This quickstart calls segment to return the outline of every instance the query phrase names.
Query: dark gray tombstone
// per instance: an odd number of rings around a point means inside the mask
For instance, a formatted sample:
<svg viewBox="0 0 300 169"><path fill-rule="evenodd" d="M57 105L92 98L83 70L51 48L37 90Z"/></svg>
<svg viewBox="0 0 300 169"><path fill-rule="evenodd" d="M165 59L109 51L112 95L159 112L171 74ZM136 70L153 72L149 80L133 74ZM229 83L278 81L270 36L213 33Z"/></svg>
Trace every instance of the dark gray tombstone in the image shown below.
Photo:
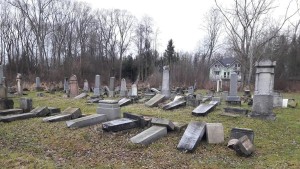
<svg viewBox="0 0 300 169"><path fill-rule="evenodd" d="M198 144L201 140L205 133L206 128L206 124L201 122L190 122L187 127L177 147L178 150L186 152L193 152L196 148Z"/></svg>
<svg viewBox="0 0 300 169"><path fill-rule="evenodd" d="M195 96L191 94L190 93L187 97L186 95L186 105L189 106L194 107L198 106L200 102L199 103L199 99L198 101Z"/></svg>
<svg viewBox="0 0 300 169"><path fill-rule="evenodd" d="M252 112L250 115L251 117L255 117L268 120L275 120L276 118L275 114L273 112L273 99L274 79L274 70L276 65L276 61L273 62L269 60L263 60L259 62L256 62L255 67L256 65L256 73L255 88L253 100Z"/></svg>
<svg viewBox="0 0 300 169"><path fill-rule="evenodd" d="M130 139L131 142L137 144L148 145L167 135L167 127L159 126L153 126L135 136Z"/></svg>
<svg viewBox="0 0 300 169"><path fill-rule="evenodd" d="M236 152L238 155L247 157L251 155L254 151L254 149L255 149L253 144L250 139L249 139L247 135L245 135L243 136L236 141L232 146L232 147Z"/></svg>
<svg viewBox="0 0 300 169"><path fill-rule="evenodd" d="M8 115L19 114L23 113L23 110L21 109L7 109L5 110L0 110L0 116L4 116Z"/></svg>
<svg viewBox="0 0 300 169"><path fill-rule="evenodd" d="M225 113L230 113L242 115L247 115L249 111L250 110L242 108L234 107L225 107L224 110Z"/></svg>
<svg viewBox="0 0 300 169"><path fill-rule="evenodd" d="M144 117L140 115L130 113L126 112L124 112L123 115L124 118L128 118L131 119L136 120L137 126L141 128L143 128L147 126L148 125L148 121L146 121Z"/></svg>
<svg viewBox="0 0 300 169"><path fill-rule="evenodd" d="M56 114L61 113L61 109L56 107L48 107L50 114L51 115L52 115Z"/></svg>
<svg viewBox="0 0 300 169"><path fill-rule="evenodd" d="M164 100L165 96L161 94L156 94L156 95L144 104L148 107L155 107L156 106Z"/></svg>
<svg viewBox="0 0 300 169"><path fill-rule="evenodd" d="M163 126L167 127L168 130L173 130L175 129L175 125L169 120L168 119L156 118L152 118L151 123L154 125Z"/></svg>
<svg viewBox="0 0 300 169"><path fill-rule="evenodd" d="M232 128L230 136L230 139L238 139L245 135L247 135L249 139L250 139L253 144L254 142L254 131L250 129L244 128Z"/></svg>
<svg viewBox="0 0 300 169"><path fill-rule="evenodd" d="M127 93L126 80L123 78L121 81L120 95L120 97L127 97Z"/></svg>
<svg viewBox="0 0 300 169"><path fill-rule="evenodd" d="M100 75L96 75L95 78L95 84L93 92L94 92L94 96L99 97L101 94L101 86Z"/></svg>
<svg viewBox="0 0 300 169"><path fill-rule="evenodd" d="M118 103L120 106L121 107L128 105L132 103L131 99L125 98L123 98L119 100Z"/></svg>
<svg viewBox="0 0 300 169"><path fill-rule="evenodd" d="M163 72L162 87L162 92L161 92L167 99L170 98L171 93L170 92L170 86L169 71L169 66L164 66L163 68Z"/></svg>
<svg viewBox="0 0 300 169"><path fill-rule="evenodd" d="M20 109L24 110L22 111L24 112L28 112L32 110L32 99L30 98L20 98Z"/></svg>
<svg viewBox="0 0 300 169"><path fill-rule="evenodd" d="M69 84L70 96L71 98L75 97L79 95L79 90L78 83L76 75L72 75L69 80Z"/></svg>
<svg viewBox="0 0 300 169"><path fill-rule="evenodd" d="M114 100L100 100L99 103L99 107L98 105L96 112L97 110L97 114L105 114L107 116L107 120L112 120L120 118L121 116L120 105L119 107L118 101Z"/></svg>
<svg viewBox="0 0 300 169"><path fill-rule="evenodd" d="M67 93L68 93L69 89L69 86L68 79L66 76L64 79L64 92Z"/></svg>
<svg viewBox="0 0 300 169"><path fill-rule="evenodd" d="M89 92L89 84L87 80L85 78L84 82L83 91L85 92Z"/></svg>
<svg viewBox="0 0 300 169"><path fill-rule="evenodd" d="M195 108L192 112L192 115L199 116L204 116L211 112L215 107L215 105L213 104L200 104L199 106Z"/></svg>
<svg viewBox="0 0 300 169"><path fill-rule="evenodd" d="M14 105L14 101L12 99L0 98L0 110L11 109L13 109Z"/></svg>
<svg viewBox="0 0 300 169"><path fill-rule="evenodd" d="M114 92L115 88L115 77L110 77L109 92L109 97L114 97L115 95L115 90Z"/></svg>
<svg viewBox="0 0 300 169"><path fill-rule="evenodd" d="M75 119L67 121L66 120L67 127L72 128L78 128L85 127L93 125L99 124L103 122L107 121L106 115L102 114L94 114L92 115L91 115Z"/></svg>
<svg viewBox="0 0 300 169"><path fill-rule="evenodd" d="M11 115L5 116L0 117L0 121L5 122L9 122L14 121L27 119L35 117L44 117L50 114L50 113L47 107L38 107L34 109L28 113L24 113Z"/></svg>
<svg viewBox="0 0 300 169"><path fill-rule="evenodd" d="M122 119L118 119L102 123L102 129L105 131L109 131L116 132L129 129L136 128L137 126L137 120L126 118L120 118Z"/></svg>
<svg viewBox="0 0 300 169"><path fill-rule="evenodd" d="M230 85L229 96L235 96L239 95L237 93L238 85L237 87L238 79L238 75L234 72L232 72L230 76Z"/></svg>
<svg viewBox="0 0 300 169"><path fill-rule="evenodd" d="M80 108L72 108L70 107L66 109L60 114L44 118L43 121L46 122L55 122L74 119L81 117L82 115Z"/></svg>

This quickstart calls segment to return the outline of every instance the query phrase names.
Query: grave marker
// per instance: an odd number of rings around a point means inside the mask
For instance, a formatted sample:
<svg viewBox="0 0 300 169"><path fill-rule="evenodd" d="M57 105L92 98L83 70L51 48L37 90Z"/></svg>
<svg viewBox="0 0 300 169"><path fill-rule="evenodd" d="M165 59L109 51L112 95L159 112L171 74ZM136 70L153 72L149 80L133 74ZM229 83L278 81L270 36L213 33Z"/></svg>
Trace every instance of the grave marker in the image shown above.
<svg viewBox="0 0 300 169"><path fill-rule="evenodd" d="M137 135L131 138L130 141L133 143L145 145L148 145L156 141L166 135L167 135L167 128L162 126L153 126L145 130Z"/></svg>
<svg viewBox="0 0 300 169"><path fill-rule="evenodd" d="M123 78L121 81L120 97L127 97L127 93L126 80Z"/></svg>
<svg viewBox="0 0 300 169"><path fill-rule="evenodd" d="M163 72L162 87L162 92L161 92L167 99L170 98L171 93L170 92L170 86L169 71L169 66L164 66L163 68Z"/></svg>
<svg viewBox="0 0 300 169"><path fill-rule="evenodd" d="M69 82L70 92L70 96L71 98L75 97L79 95L79 92L78 83L76 75L72 75L70 78Z"/></svg>
<svg viewBox="0 0 300 169"><path fill-rule="evenodd" d="M103 122L107 121L106 115L102 114L94 114L92 115L91 115L75 119L67 121L66 122L67 127L72 128L78 128L85 127L93 125L99 124Z"/></svg>

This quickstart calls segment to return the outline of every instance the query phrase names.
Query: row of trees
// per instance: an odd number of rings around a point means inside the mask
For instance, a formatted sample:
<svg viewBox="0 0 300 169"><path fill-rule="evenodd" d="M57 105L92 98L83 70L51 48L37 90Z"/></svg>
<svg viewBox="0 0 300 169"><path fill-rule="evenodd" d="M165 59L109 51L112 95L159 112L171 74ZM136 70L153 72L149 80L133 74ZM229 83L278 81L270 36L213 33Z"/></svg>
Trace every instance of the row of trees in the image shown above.
<svg viewBox="0 0 300 169"><path fill-rule="evenodd" d="M158 85L163 65L170 65L172 84L188 86L197 81L199 86L203 86L207 82L210 65L214 59L231 56L237 58L242 64L243 83L247 85L253 83L254 65L255 61L266 58L278 61L276 69L276 78L285 80L291 77L295 78L299 76L300 54L300 39L298 33L299 19L291 23L290 18L297 16L299 11L293 11L289 9L293 1L289 3L283 19L272 24L270 15L274 7L273 0L232 0L233 4L228 9L223 7L215 0L215 6L204 17L203 31L207 32L197 52L177 52L172 38L166 45L166 49L161 55L157 50L159 31L153 24L152 18L147 16L138 19L126 10L110 9L92 10L90 6L86 4L70 0L0 0L0 64L5 64L6 70L5 74L9 80L13 80L18 71L32 81L36 75L50 81L57 81L76 73L80 80L87 79L93 81L95 74L101 74L102 79L107 79L111 76L116 76L119 80L124 77L134 82L138 80ZM224 39L222 43L220 36Z"/></svg>

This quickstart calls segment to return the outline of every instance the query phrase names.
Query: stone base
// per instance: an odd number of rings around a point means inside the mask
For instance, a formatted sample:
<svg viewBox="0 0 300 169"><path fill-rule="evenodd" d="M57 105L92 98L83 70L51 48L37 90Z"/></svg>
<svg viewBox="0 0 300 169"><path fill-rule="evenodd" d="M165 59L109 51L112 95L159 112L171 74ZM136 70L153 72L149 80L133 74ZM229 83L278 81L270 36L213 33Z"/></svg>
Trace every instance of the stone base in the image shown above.
<svg viewBox="0 0 300 169"><path fill-rule="evenodd" d="M275 120L276 119L276 115L272 112L271 112L267 114L262 114L254 112L251 112L249 115L249 117L262 119L265 120Z"/></svg>

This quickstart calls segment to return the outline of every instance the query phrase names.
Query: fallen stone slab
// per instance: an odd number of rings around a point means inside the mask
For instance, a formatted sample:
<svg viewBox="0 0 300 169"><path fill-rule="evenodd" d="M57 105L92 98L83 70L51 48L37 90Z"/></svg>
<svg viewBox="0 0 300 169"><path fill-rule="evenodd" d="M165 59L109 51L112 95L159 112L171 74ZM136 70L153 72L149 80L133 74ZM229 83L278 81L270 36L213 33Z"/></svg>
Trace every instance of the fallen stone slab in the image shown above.
<svg viewBox="0 0 300 169"><path fill-rule="evenodd" d="M177 147L178 150L186 152L193 152L196 148L198 144L201 140L205 133L206 127L206 123L200 122L190 122L187 127Z"/></svg>
<svg viewBox="0 0 300 169"><path fill-rule="evenodd" d="M187 123L185 123L173 122L174 126L175 126L174 129L175 131L180 132L187 127Z"/></svg>
<svg viewBox="0 0 300 169"><path fill-rule="evenodd" d="M46 122L55 122L74 119L81 117L82 115L80 108L74 108L70 107L66 109L60 114L44 118L43 121Z"/></svg>
<svg viewBox="0 0 300 169"><path fill-rule="evenodd" d="M245 135L247 135L249 139L250 139L253 144L254 142L254 131L252 129L242 128L232 128L230 136L230 139L238 139Z"/></svg>
<svg viewBox="0 0 300 169"><path fill-rule="evenodd" d="M161 94L156 94L155 96L145 103L145 106L150 107L155 107L156 106L164 100L165 96Z"/></svg>
<svg viewBox="0 0 300 169"><path fill-rule="evenodd" d="M87 93L83 92L85 93L82 93L74 97L74 99L81 99L87 97Z"/></svg>
<svg viewBox="0 0 300 169"><path fill-rule="evenodd" d="M248 139L247 135L242 136L244 137L239 138L237 142L232 146L234 150L235 150L238 155L247 157L251 155L254 151L255 149L253 144L249 138Z"/></svg>
<svg viewBox="0 0 300 169"><path fill-rule="evenodd" d="M168 119L156 118L152 118L151 121L152 125L164 126L168 128L166 129L173 131L175 129L175 125L169 120Z"/></svg>
<svg viewBox="0 0 300 169"><path fill-rule="evenodd" d="M102 99L98 98L92 98L88 100L87 99L87 103L100 103L98 102Z"/></svg>
<svg viewBox="0 0 300 169"><path fill-rule="evenodd" d="M225 107L224 110L226 113L232 113L242 115L247 115L249 111L249 110L243 108L233 107Z"/></svg>
<svg viewBox="0 0 300 169"><path fill-rule="evenodd" d="M126 98L122 98L122 99L118 101L119 106L122 107L130 104L131 103L132 103L131 99Z"/></svg>
<svg viewBox="0 0 300 169"><path fill-rule="evenodd" d="M116 119L121 118L121 114L120 107L118 103L118 101L114 100L100 100L99 102L99 106L98 106L96 111L98 115L99 114L105 114L107 118L108 122L109 121Z"/></svg>
<svg viewBox="0 0 300 169"><path fill-rule="evenodd" d="M240 115L239 114L229 113L224 112L220 113L221 116L234 117L232 118L240 117Z"/></svg>
<svg viewBox="0 0 300 169"><path fill-rule="evenodd" d="M148 126L148 122L145 120L143 116L134 114L128 112L124 112L123 115L124 118L128 118L131 119L136 120L137 126L141 128L143 128L147 126Z"/></svg>
<svg viewBox="0 0 300 169"><path fill-rule="evenodd" d="M16 114L12 115L4 116L0 118L0 121L5 122L9 122L14 121L27 119L35 117L43 117L49 115L49 111L47 107L38 107L32 110L32 111L28 113Z"/></svg>
<svg viewBox="0 0 300 169"><path fill-rule="evenodd" d="M66 120L67 127L72 128L78 128L85 127L101 123L107 121L106 115L102 114L92 114L94 115L90 115L83 117L79 118L67 121Z"/></svg>
<svg viewBox="0 0 300 169"><path fill-rule="evenodd" d="M237 105L241 106L241 100L239 96L227 96L226 101L227 104L232 105Z"/></svg>
<svg viewBox="0 0 300 169"><path fill-rule="evenodd" d="M137 124L137 120L135 120L127 118L120 118L122 119L118 119L102 123L102 129L105 131L109 131L107 132L113 131L111 132L116 132L120 131L134 128L138 127Z"/></svg>
<svg viewBox="0 0 300 169"><path fill-rule="evenodd" d="M145 145L148 145L158 140L166 135L167 135L167 127L159 126L153 126L145 130L137 135L131 138L130 141L133 143Z"/></svg>
<svg viewBox="0 0 300 169"><path fill-rule="evenodd" d="M204 116L211 112L215 107L215 105L213 104L200 104L199 106L195 108L192 112L192 115L199 116Z"/></svg>
<svg viewBox="0 0 300 169"><path fill-rule="evenodd" d="M221 106L221 97L212 97L212 100L210 101L217 101L219 106L220 104Z"/></svg>
<svg viewBox="0 0 300 169"><path fill-rule="evenodd" d="M52 107L48 107L48 109L51 115L52 115L56 114L61 113L61 109L60 108Z"/></svg>
<svg viewBox="0 0 300 169"><path fill-rule="evenodd" d="M216 144L223 143L224 141L224 129L222 123L206 123L206 138L208 143L211 144Z"/></svg>
<svg viewBox="0 0 300 169"><path fill-rule="evenodd" d="M23 113L23 110L21 109L7 109L5 110L0 110L0 116L3 116L15 114L19 114Z"/></svg>
<svg viewBox="0 0 300 169"><path fill-rule="evenodd" d="M161 92L159 90L155 88L153 88L149 89L153 92L154 92L157 94Z"/></svg>
<svg viewBox="0 0 300 169"><path fill-rule="evenodd" d="M186 100L184 100L184 97L180 96L182 97L177 98L179 97L175 97L175 99L171 102L169 103L164 105L163 108L165 110L169 110L178 108L182 106L185 106L186 104Z"/></svg>
<svg viewBox="0 0 300 169"><path fill-rule="evenodd" d="M209 104L214 105L214 109L218 104L219 106L219 101L210 101Z"/></svg>

